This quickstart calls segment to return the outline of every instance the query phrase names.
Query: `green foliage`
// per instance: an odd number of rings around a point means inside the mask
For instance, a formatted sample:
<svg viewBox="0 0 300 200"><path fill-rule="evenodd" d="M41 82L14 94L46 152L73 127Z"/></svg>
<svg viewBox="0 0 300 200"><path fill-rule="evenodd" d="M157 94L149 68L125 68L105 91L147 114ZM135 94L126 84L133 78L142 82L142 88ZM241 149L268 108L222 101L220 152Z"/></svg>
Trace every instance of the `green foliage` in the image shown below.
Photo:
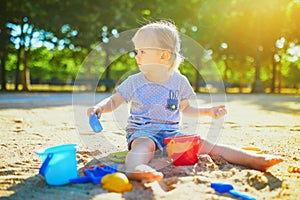
<svg viewBox="0 0 300 200"><path fill-rule="evenodd" d="M295 88L299 88L300 86L300 64L299 62L297 63L291 63L288 68L289 70L288 74L285 76L285 80L289 87Z"/></svg>
<svg viewBox="0 0 300 200"><path fill-rule="evenodd" d="M78 77L86 79L103 79L110 78L116 81L136 71L135 61L126 51L122 56L116 57L114 53L109 54L110 67L105 67L105 57L107 52L103 49L99 53L101 59L95 60L87 67L81 67L90 52L101 42L106 42L109 37L117 37L120 32L138 27L150 20L165 19L170 19L175 22L180 32L191 37L206 49L213 52L212 57L224 79L234 85L241 86L250 85L259 78L266 86L271 86L272 81L282 81L288 85L295 87L299 85L299 53L296 59L289 59L289 44L299 45L299 21L300 5L298 1L290 0L192 0L188 1L176 0L155 0L151 1L135 0L124 1L118 0L66 0L62 1L56 0L32 1L12 0L8 1L1 1L0 34L0 57L5 59L5 68L1 69L0 73L5 74L6 82L14 82L17 59L17 49L23 45L24 49L29 52L28 56L28 67L31 81L44 83L53 82L63 84ZM180 68L183 74L187 76L193 85L202 79L195 67L185 61ZM33 31L23 32L13 36L11 31L18 26L23 27L31 27ZM275 42L281 38L285 39L284 47L278 47ZM25 57L23 52L21 56L21 72L26 71L23 61ZM255 77L256 65L260 71L259 77ZM283 80L276 80L276 73L283 76ZM48 46L36 46L37 40ZM274 59L277 55L279 58L273 66ZM200 73L210 74L209 69ZM17 41L31 41L21 43ZM6 24L11 24L10 29ZM273 68L276 67L275 74Z"/></svg>

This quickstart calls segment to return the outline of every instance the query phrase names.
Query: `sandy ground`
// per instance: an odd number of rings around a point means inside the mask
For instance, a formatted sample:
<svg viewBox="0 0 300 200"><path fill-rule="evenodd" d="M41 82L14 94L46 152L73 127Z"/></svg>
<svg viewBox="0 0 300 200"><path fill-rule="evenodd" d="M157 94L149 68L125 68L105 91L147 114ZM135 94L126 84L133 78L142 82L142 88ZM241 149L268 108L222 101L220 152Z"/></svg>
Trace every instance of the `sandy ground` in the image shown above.
<svg viewBox="0 0 300 200"><path fill-rule="evenodd" d="M210 186L210 182L227 182L232 184L236 190L246 193L259 199L300 199L300 174L287 172L288 165L300 166L300 96L274 95L227 95L226 105L228 110L228 114L223 122L214 122L204 117L199 120L183 119L183 126L187 133L197 133L216 142L242 147L258 147L265 153L283 156L286 161L271 168L266 173L231 164L220 158L212 158L202 155L195 166L174 167L166 157L159 156L151 163L166 175L162 181L148 184L132 181L133 191L121 194L108 192L99 185L95 185L91 183L81 184L70 184L63 186L50 186L46 184L44 178L38 174L42 159L34 153L37 149L68 143L75 143L79 145L77 152L77 166L79 171L84 167L99 164L107 164L112 162L107 159L108 153L126 150L125 134L122 128L126 120L123 110L103 116L102 123L104 130L99 134L94 134L88 126L87 119L84 113L87 105L91 105L88 94L79 94L72 100L72 94L62 93L57 94L45 93L18 94L6 93L0 93L0 199L141 199L234 199L230 195L217 193ZM211 95L199 93L197 103L202 106L210 105ZM109 94L97 94L95 99L101 99Z"/></svg>

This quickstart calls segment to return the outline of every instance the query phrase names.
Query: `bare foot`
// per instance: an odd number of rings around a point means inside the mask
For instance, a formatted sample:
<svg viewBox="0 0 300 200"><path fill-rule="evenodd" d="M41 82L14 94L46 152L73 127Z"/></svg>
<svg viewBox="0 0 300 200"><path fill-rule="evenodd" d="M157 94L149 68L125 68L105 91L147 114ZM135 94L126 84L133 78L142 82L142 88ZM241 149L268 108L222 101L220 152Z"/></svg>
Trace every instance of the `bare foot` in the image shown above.
<svg viewBox="0 0 300 200"><path fill-rule="evenodd" d="M257 170L263 171L267 171L267 169L285 160L282 157L270 155L264 154L263 154L254 158L252 162L250 162L250 167Z"/></svg>
<svg viewBox="0 0 300 200"><path fill-rule="evenodd" d="M132 180L145 181L149 182L161 180L163 178L163 174L160 172L158 172L154 169L147 165L139 165L131 172L127 172L126 174L128 178Z"/></svg>

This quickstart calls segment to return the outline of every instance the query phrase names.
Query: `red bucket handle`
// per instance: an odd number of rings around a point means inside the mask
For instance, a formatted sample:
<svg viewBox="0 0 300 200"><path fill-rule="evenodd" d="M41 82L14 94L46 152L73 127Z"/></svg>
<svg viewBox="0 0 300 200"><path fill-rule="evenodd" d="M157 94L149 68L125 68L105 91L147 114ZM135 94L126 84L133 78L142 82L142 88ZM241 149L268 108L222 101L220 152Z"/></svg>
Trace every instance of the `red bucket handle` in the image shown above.
<svg viewBox="0 0 300 200"><path fill-rule="evenodd" d="M165 138L164 143L166 144L171 143L169 142L173 140L175 142L184 142L191 141L191 142L199 140L198 141L202 138L198 135L182 135L184 136L180 136L169 138Z"/></svg>

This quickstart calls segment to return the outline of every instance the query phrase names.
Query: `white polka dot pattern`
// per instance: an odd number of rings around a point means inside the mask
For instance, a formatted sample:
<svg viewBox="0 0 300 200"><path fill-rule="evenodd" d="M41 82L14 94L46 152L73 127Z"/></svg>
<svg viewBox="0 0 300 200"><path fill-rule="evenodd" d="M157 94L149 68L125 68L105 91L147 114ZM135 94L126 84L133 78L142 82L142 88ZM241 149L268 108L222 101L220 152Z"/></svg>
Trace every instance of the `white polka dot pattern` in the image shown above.
<svg viewBox="0 0 300 200"><path fill-rule="evenodd" d="M154 124L159 124L161 130L161 124L165 124L166 128L174 130L179 128L180 115L178 105L172 107L177 109L169 109L167 105L170 98L170 91L178 91L178 96L176 96L178 103L184 99L188 99L195 94L192 88L186 78L182 75L178 73L174 73L170 79L166 82L162 84L158 84L150 82L145 78L143 73L139 73L131 76L127 79L119 86L117 88L117 92L119 92L123 99L130 104L130 114L128 127L132 128L136 128L140 125L143 125L143 128L155 129L156 125Z"/></svg>

